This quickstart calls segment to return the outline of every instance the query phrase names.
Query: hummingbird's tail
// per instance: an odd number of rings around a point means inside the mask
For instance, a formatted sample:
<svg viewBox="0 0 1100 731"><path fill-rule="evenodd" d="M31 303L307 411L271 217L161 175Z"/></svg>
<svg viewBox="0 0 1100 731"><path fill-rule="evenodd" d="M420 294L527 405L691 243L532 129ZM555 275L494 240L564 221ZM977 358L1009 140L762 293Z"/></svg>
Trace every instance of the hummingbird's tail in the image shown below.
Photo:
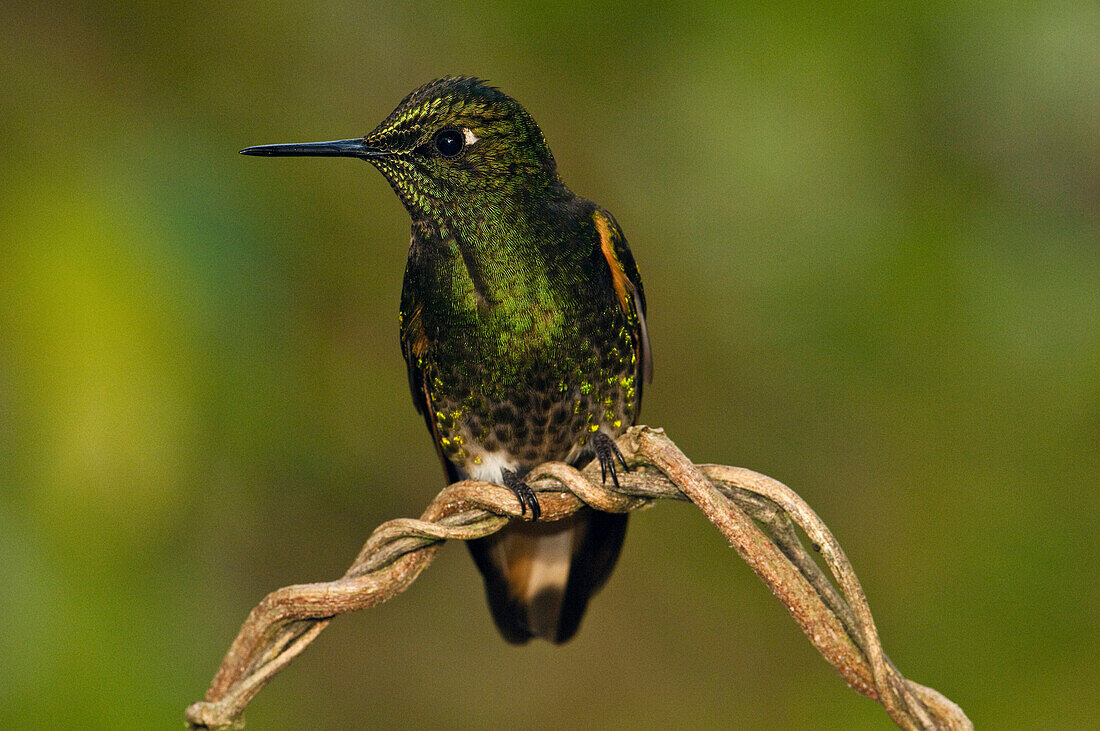
<svg viewBox="0 0 1100 731"><path fill-rule="evenodd" d="M466 543L483 577L492 615L503 637L511 643L522 644L536 636L558 644L565 642L576 633L590 598L603 586L614 567L625 536L628 515L606 513L583 507L572 516L556 522L528 522L514 521L493 535Z"/></svg>

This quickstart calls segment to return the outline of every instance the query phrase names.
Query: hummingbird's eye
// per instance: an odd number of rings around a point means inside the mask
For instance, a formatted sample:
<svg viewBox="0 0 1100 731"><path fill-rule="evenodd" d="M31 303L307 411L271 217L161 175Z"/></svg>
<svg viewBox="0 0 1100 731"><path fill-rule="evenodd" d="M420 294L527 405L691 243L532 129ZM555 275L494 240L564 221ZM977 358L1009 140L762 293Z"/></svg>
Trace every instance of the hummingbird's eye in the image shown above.
<svg viewBox="0 0 1100 731"><path fill-rule="evenodd" d="M462 152L466 143L466 139L461 131L453 128L448 128L437 133L434 138L434 144L436 149L443 158L454 158Z"/></svg>

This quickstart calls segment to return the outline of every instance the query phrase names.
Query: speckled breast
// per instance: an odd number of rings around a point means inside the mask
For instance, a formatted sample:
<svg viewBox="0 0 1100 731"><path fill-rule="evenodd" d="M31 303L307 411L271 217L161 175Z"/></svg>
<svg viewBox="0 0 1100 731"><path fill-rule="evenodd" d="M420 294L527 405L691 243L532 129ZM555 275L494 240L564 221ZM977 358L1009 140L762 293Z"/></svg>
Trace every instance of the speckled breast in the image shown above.
<svg viewBox="0 0 1100 731"><path fill-rule="evenodd" d="M638 402L636 378L637 366L636 344L621 317L614 324L599 338L579 337L573 346L526 357L523 363L487 356L472 344L455 356L437 360L429 365L428 382L438 434L444 455L467 475L495 480L501 468L524 471L546 460L575 461L584 452L591 435L601 430L615 437L634 421Z"/></svg>

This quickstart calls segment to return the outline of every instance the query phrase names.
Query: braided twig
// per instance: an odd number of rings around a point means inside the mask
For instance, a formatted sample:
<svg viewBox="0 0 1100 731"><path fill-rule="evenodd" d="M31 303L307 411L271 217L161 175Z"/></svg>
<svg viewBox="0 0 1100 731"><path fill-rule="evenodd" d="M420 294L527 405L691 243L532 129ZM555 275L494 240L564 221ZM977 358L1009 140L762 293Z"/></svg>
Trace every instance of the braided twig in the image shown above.
<svg viewBox="0 0 1100 731"><path fill-rule="evenodd" d="M692 464L662 430L638 425L617 440L626 460L636 468L619 476L618 490L600 484L598 463L580 472L562 463L545 463L528 474L527 482L539 495L543 521L565 518L584 504L609 512L624 512L642 507L658 499L685 499L694 502L784 605L812 644L855 690L881 703L897 726L907 729L970 729L974 727L959 707L936 691L904 678L883 651L864 592L842 548L811 508L788 487L764 475L737 467ZM186 709L191 729L223 729L243 726L242 712L259 690L297 655L339 614L375 606L403 591L433 559L444 539L468 540L489 535L520 515L520 507L511 490L486 482L465 479L440 491L419 520L397 518L376 528L345 575L336 581L290 586L272 592L252 610L223 661L204 699ZM798 538L795 523L804 531L827 564L832 580L826 576Z"/></svg>

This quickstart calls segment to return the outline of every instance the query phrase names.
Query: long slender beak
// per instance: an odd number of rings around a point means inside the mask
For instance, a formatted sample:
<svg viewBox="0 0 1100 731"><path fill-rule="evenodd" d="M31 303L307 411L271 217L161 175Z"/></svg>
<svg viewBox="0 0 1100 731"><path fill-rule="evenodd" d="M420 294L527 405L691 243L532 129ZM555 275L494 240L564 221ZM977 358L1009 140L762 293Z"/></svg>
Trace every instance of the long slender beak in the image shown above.
<svg viewBox="0 0 1100 731"><path fill-rule="evenodd" d="M367 159L381 157L387 154L385 151L368 146L362 138L322 142L278 144L254 146L241 150L239 154L259 156L343 156Z"/></svg>

